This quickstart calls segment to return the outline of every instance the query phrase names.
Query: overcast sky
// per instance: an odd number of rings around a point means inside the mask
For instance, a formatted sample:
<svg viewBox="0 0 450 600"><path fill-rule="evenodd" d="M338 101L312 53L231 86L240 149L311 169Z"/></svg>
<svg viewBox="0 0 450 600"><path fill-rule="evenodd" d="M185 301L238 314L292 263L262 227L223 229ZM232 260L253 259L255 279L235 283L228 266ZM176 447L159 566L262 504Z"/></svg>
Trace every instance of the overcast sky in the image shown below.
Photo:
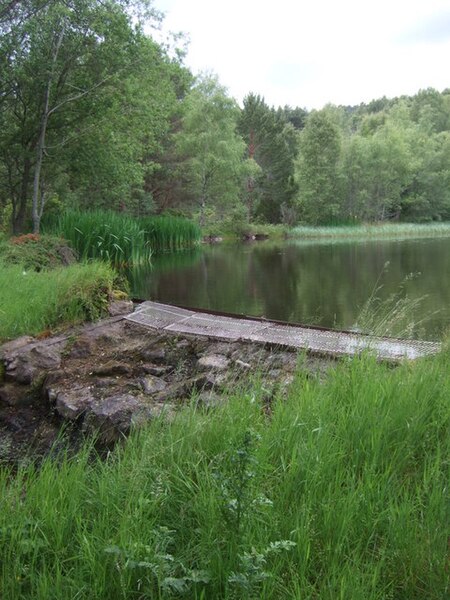
<svg viewBox="0 0 450 600"><path fill-rule="evenodd" d="M207 69L217 73L221 82L239 102L250 91L261 94L270 105L285 105L320 108L327 103L351 105L381 97L416 93L420 88L434 87L440 91L450 87L450 0L271 0L155 0L154 6L166 13L165 28L174 31L184 31L189 35L190 43L186 64L196 73Z"/></svg>

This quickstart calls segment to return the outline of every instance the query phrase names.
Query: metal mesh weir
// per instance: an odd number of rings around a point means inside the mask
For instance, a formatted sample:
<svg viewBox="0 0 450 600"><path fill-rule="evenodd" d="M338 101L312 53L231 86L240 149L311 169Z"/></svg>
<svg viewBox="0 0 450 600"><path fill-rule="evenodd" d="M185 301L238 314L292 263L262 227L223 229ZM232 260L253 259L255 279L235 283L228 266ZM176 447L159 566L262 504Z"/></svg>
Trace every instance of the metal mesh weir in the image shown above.
<svg viewBox="0 0 450 600"><path fill-rule="evenodd" d="M252 318L245 318L219 315L202 311L191 310L154 302L146 301L139 305L135 311L124 318L150 328L184 334L198 335L234 341L239 340L267 344L273 344L293 348L306 350L312 353L333 356L356 355L368 350L376 354L379 359L397 362L404 359L412 360L439 352L442 344L436 342L375 337L362 334L285 324Z"/></svg>

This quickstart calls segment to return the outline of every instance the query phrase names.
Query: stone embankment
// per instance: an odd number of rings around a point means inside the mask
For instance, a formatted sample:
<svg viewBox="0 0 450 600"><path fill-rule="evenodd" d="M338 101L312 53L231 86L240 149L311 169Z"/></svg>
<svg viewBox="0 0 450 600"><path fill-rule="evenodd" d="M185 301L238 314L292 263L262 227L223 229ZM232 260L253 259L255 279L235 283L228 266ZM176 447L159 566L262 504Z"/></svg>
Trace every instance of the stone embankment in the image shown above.
<svg viewBox="0 0 450 600"><path fill-rule="evenodd" d="M25 337L3 345L0 349L3 372L0 389L0 460L16 460L26 453L39 454L47 451L57 438L63 423L72 424L70 430L80 437L85 433L97 433L105 446L112 443L132 430L163 414L170 418L179 407L194 400L199 407L212 408L225 401L230 392L246 385L250 378L262 372L268 406L274 394L287 388L293 379L298 361L297 353L285 349L256 345L240 341L220 341L189 335L153 331L117 316L94 325L85 326L60 336L41 340ZM304 357L304 368L316 373L325 371L331 362L324 359Z"/></svg>

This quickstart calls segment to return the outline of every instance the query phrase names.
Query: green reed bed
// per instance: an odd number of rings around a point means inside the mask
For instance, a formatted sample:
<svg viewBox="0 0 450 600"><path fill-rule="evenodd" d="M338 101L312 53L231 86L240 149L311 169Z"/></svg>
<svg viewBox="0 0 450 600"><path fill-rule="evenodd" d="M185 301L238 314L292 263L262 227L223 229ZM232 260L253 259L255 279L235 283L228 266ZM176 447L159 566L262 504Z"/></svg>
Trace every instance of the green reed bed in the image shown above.
<svg viewBox="0 0 450 600"><path fill-rule="evenodd" d="M58 325L75 323L95 319L106 313L109 297L117 276L107 263L92 262L88 264L74 264L64 268L58 268L48 271L35 272L18 265L5 265L0 262L0 341L26 334L33 335Z"/></svg>
<svg viewBox="0 0 450 600"><path fill-rule="evenodd" d="M151 257L151 248L145 236L143 228L135 218L109 211L98 210L84 212L72 210L65 212L58 217L48 220L44 225L44 230L64 237L78 253L80 259L96 259L105 260L115 265L134 264L141 264L149 261Z"/></svg>
<svg viewBox="0 0 450 600"><path fill-rule="evenodd" d="M290 237L300 238L304 239L311 238L364 238L368 237L373 238L382 237L423 237L446 236L450 236L450 223L447 222L443 223L429 223L425 224L403 223L389 223L339 226L322 226L318 227L308 226L300 226L293 228L290 232Z"/></svg>
<svg viewBox="0 0 450 600"><path fill-rule="evenodd" d="M191 247L200 241L202 236L201 229L193 222L181 217L167 216L153 216L139 219L139 223L145 232L145 239L153 250L157 252L178 250Z"/></svg>
<svg viewBox="0 0 450 600"><path fill-rule="evenodd" d="M367 357L341 362L324 383L310 377L301 368L287 396L275 399L269 411L263 385L233 391L228 402L209 412L196 407L195 400L169 421L158 419L104 459L93 460L90 445L74 458L47 459L39 469L24 464L13 477L7 468L0 469L0 587L5 598L41 600L134 598L145 599L191 598L195 599L408 600L443 600L449 593L448 550L450 381L447 354L392 370Z"/></svg>

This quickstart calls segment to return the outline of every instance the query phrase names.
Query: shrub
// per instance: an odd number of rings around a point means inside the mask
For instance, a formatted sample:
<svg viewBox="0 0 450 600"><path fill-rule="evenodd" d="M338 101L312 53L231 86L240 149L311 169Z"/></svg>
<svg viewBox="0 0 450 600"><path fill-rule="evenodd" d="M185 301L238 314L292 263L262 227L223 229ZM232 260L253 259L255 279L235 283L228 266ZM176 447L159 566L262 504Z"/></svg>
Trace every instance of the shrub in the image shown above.
<svg viewBox="0 0 450 600"><path fill-rule="evenodd" d="M24 269L38 271L45 269L54 268L60 266L66 266L76 261L76 256L74 252L68 245L67 241L59 237L47 235L27 234L12 238L4 244L1 250L3 260L5 264L12 264L21 265Z"/></svg>

